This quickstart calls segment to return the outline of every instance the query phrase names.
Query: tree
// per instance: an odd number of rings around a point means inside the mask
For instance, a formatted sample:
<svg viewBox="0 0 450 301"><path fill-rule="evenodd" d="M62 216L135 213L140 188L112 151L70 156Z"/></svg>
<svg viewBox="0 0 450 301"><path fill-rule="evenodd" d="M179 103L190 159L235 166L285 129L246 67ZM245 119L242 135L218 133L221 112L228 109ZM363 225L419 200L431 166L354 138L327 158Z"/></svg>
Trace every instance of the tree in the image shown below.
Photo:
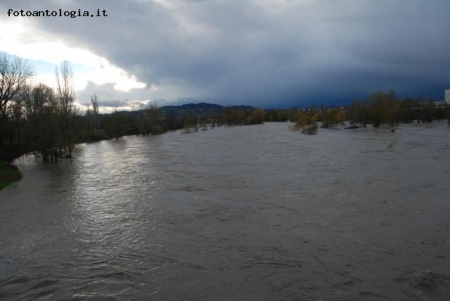
<svg viewBox="0 0 450 301"><path fill-rule="evenodd" d="M417 97L413 102L413 106L415 109L416 116L417 120L417 124L420 124L422 117L422 107L421 102L422 104L423 100L421 97Z"/></svg>
<svg viewBox="0 0 450 301"><path fill-rule="evenodd" d="M94 134L93 114L92 109L91 111L90 107L89 105L85 113L86 118L87 128L89 131L91 136L95 135Z"/></svg>
<svg viewBox="0 0 450 301"><path fill-rule="evenodd" d="M125 122L126 120L124 115L120 112L114 111L108 118L106 121L105 128L106 133L109 137L114 138L117 140L121 137L125 135L126 131L126 127Z"/></svg>
<svg viewBox="0 0 450 301"><path fill-rule="evenodd" d="M99 101L98 97L96 93L95 93L91 96L92 112L92 124L94 131L100 128L99 121Z"/></svg>
<svg viewBox="0 0 450 301"><path fill-rule="evenodd" d="M276 121L281 122L286 122L289 118L289 111L285 109L281 109L277 111Z"/></svg>
<svg viewBox="0 0 450 301"><path fill-rule="evenodd" d="M298 110L296 119L296 123L293 128L295 130L301 130L303 134L304 133L311 134L315 134L317 131L317 121L319 117L319 115L314 106L312 106L308 111L302 110Z"/></svg>
<svg viewBox="0 0 450 301"><path fill-rule="evenodd" d="M74 105L75 94L73 84L73 75L71 65L69 61L63 61L61 64L59 69L55 67L55 72L57 84L57 97L59 104L61 116L61 124L60 124L62 131L63 147L66 151L66 157L71 158L73 149L76 143L78 131L77 120L78 111Z"/></svg>
<svg viewBox="0 0 450 301"><path fill-rule="evenodd" d="M185 133L190 133L193 131L192 129L197 127L197 118L190 112L188 112L183 115L183 126Z"/></svg>
<svg viewBox="0 0 450 301"><path fill-rule="evenodd" d="M265 117L265 113L263 109L254 109L246 119L246 124L260 124L264 123Z"/></svg>
<svg viewBox="0 0 450 301"><path fill-rule="evenodd" d="M346 118L345 113L342 109L338 108L327 108L323 107L320 112L320 118L322 122L321 127L325 128L330 127L332 127L340 124L344 124Z"/></svg>
<svg viewBox="0 0 450 301"><path fill-rule="evenodd" d="M3 143L4 134L3 129L7 121L9 109L9 105L19 93L28 80L35 74L27 62L19 58L14 58L5 54L0 54L0 145L4 144Z"/></svg>
<svg viewBox="0 0 450 301"><path fill-rule="evenodd" d="M422 107L422 122L424 122L431 123L435 118L435 107L434 103L432 99L428 99L421 107Z"/></svg>
<svg viewBox="0 0 450 301"><path fill-rule="evenodd" d="M371 108L372 120L372 124L374 127L378 127L386 120L387 110L387 96L384 92L380 91L379 92L375 92L371 93Z"/></svg>
<svg viewBox="0 0 450 301"><path fill-rule="evenodd" d="M237 124L237 120L238 118L237 113L235 109L231 107L227 107L225 110L224 115L224 122L229 125L232 125Z"/></svg>
<svg viewBox="0 0 450 301"><path fill-rule="evenodd" d="M137 125L138 130L141 135L151 134L154 135L163 133L165 130L163 126L162 119L161 115L156 105L151 105L143 112L142 117L138 120Z"/></svg>
<svg viewBox="0 0 450 301"><path fill-rule="evenodd" d="M394 131L394 123L398 123L399 115L398 110L399 112L399 104L396 93L394 90L389 90L387 95L386 112L386 117L388 121L392 131Z"/></svg>
<svg viewBox="0 0 450 301"><path fill-rule="evenodd" d="M91 96L91 100L92 110L89 106L86 112L87 124L88 128L90 131L91 137L93 136L96 130L100 129L99 106L99 102L98 97L95 93Z"/></svg>
<svg viewBox="0 0 450 301"><path fill-rule="evenodd" d="M446 117L448 120L447 122L450 127L450 105L446 105Z"/></svg>
<svg viewBox="0 0 450 301"><path fill-rule="evenodd" d="M8 107L7 117L8 117L4 126L5 131L9 136L9 145L12 146L16 145L17 146L21 145L21 139L22 139L21 135L23 126L24 116L22 101L19 99L15 99Z"/></svg>
<svg viewBox="0 0 450 301"><path fill-rule="evenodd" d="M401 100L399 104L399 114L400 120L404 123L411 123L414 117L413 114L413 106L414 100L411 98L405 98Z"/></svg>
<svg viewBox="0 0 450 301"><path fill-rule="evenodd" d="M26 86L21 93L21 98L26 116L27 116L26 139L28 145L32 151L40 151L44 162L56 163L59 156L59 148L61 148L61 133L59 125L60 123L60 110L53 89L43 84L40 84L36 87Z"/></svg>

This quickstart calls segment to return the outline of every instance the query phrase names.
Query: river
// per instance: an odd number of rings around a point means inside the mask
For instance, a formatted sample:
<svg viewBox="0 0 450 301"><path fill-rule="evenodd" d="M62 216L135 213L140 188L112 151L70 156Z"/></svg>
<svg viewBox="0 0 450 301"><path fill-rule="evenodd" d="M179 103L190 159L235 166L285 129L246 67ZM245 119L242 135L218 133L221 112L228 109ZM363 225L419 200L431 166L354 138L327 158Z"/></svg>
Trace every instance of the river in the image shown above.
<svg viewBox="0 0 450 301"><path fill-rule="evenodd" d="M54 165L37 162L30 156L15 161L25 177L0 192L0 299L11 300L447 300L450 293L450 128L446 124L402 125L393 134L387 129L362 128L355 130L319 130L318 135L307 135L288 130L288 123L270 123L256 126L224 127L188 134L173 132L158 136L131 136L76 147L73 161L63 160Z"/></svg>

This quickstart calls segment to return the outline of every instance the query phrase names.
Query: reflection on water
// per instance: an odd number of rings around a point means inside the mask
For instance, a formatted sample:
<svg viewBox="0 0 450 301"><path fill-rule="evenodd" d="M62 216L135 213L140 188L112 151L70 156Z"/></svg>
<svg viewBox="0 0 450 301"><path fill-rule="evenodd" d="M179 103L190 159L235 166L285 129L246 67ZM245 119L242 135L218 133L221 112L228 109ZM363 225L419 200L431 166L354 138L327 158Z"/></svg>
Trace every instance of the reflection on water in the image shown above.
<svg viewBox="0 0 450 301"><path fill-rule="evenodd" d="M312 137L287 130L288 124L267 124L262 126L222 128L187 135L175 132L155 137L132 137L79 146L72 162L63 160L57 165L44 165L29 157L17 161L24 175L22 180L0 192L0 299L17 300L51 299L78 300L122 300L127 299L182 300L443 300L450 292L450 220L449 185L450 129L443 125L417 127L405 125L394 133L382 129L324 130ZM397 136L392 148L387 148Z"/></svg>

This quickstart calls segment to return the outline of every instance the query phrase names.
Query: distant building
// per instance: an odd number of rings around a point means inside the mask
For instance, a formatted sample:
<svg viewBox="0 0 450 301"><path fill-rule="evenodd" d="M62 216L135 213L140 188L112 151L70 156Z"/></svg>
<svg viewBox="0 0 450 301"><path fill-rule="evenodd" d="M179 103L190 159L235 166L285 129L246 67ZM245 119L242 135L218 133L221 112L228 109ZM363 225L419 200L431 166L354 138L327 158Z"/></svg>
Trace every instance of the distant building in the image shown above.
<svg viewBox="0 0 450 301"><path fill-rule="evenodd" d="M445 101L449 106L450 104L450 89L446 90L445 91Z"/></svg>

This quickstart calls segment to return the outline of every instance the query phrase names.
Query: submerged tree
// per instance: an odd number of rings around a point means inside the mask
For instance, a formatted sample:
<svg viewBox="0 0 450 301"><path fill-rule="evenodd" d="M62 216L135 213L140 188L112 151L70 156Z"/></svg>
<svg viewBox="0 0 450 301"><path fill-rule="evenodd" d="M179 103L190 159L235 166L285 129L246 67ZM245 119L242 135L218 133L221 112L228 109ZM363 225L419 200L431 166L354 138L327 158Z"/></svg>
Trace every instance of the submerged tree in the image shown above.
<svg viewBox="0 0 450 301"><path fill-rule="evenodd" d="M410 123L413 121L414 117L414 100L411 98L405 98L401 100L400 99L398 110L399 110L398 115L401 122L406 123Z"/></svg>
<svg viewBox="0 0 450 301"><path fill-rule="evenodd" d="M31 150L40 152L44 162L56 163L59 156L59 150L62 146L62 132L59 126L61 122L61 111L56 97L53 90L42 83L35 87L26 86L21 93L21 98L27 118L27 126L25 130L27 144L30 146Z"/></svg>
<svg viewBox="0 0 450 301"><path fill-rule="evenodd" d="M377 91L379 92L372 92L370 97L371 101L370 106L371 104L370 110L371 108L372 125L375 127L379 127L386 119L387 101L387 97L385 93L381 91Z"/></svg>
<svg viewBox="0 0 450 301"><path fill-rule="evenodd" d="M91 105L89 105L87 109L85 114L86 118L85 127L88 131L89 132L86 138L91 141L95 141L103 139L104 135L103 132L98 132L101 128L100 121L99 106L99 100L98 95L94 93L91 97Z"/></svg>
<svg viewBox="0 0 450 301"><path fill-rule="evenodd" d="M260 124L264 123L265 117L265 113L263 109L256 109L252 111L249 116L246 117L246 124Z"/></svg>
<svg viewBox="0 0 450 301"><path fill-rule="evenodd" d="M138 127L140 134L150 134L155 135L163 133L165 130L163 124L161 115L156 105L150 105L144 112L143 116L141 118L138 122Z"/></svg>
<svg viewBox="0 0 450 301"><path fill-rule="evenodd" d="M387 95L386 112L386 117L390 126L391 126L391 130L394 131L394 124L399 122L398 112L399 108L399 104L396 93L394 90L389 90Z"/></svg>
<svg viewBox="0 0 450 301"><path fill-rule="evenodd" d="M74 104L75 94L73 84L73 75L71 65L68 61L61 62L60 69L55 68L55 72L57 84L56 94L60 109L61 118L60 123L62 134L62 146L66 152L66 157L71 158L73 149L76 143L78 132L79 130L77 122L78 111Z"/></svg>
<svg viewBox="0 0 450 301"><path fill-rule="evenodd" d="M116 140L125 135L126 131L126 119L123 113L121 112L114 111L109 117L106 121L105 126L105 130L107 135L112 138L115 138Z"/></svg>
<svg viewBox="0 0 450 301"><path fill-rule="evenodd" d="M320 112L321 127L326 128L344 124L346 119L345 113L342 109L338 108L327 108L323 107Z"/></svg>
<svg viewBox="0 0 450 301"><path fill-rule="evenodd" d="M182 119L183 121L183 125L184 131L185 133L189 133L194 132L197 126L197 118L190 112L188 112L184 114Z"/></svg>
<svg viewBox="0 0 450 301"><path fill-rule="evenodd" d="M315 109L315 107L311 107L308 111L304 110L298 110L297 113L296 122L293 128L295 130L299 130L303 133L310 134L315 134L317 131L318 127L317 122L319 118L319 114L318 113Z"/></svg>
<svg viewBox="0 0 450 301"><path fill-rule="evenodd" d="M238 119L239 119L238 115L235 109L231 107L227 107L224 112L224 122L228 125L234 125L238 123Z"/></svg>
<svg viewBox="0 0 450 301"><path fill-rule="evenodd" d="M100 129L99 114L99 101L98 97L96 93L94 93L91 97L92 110L91 113L90 124L92 128L93 133L94 132L99 129Z"/></svg>
<svg viewBox="0 0 450 301"><path fill-rule="evenodd" d="M433 100L429 99L422 105L422 122L430 123L431 122L436 118L436 109Z"/></svg>

